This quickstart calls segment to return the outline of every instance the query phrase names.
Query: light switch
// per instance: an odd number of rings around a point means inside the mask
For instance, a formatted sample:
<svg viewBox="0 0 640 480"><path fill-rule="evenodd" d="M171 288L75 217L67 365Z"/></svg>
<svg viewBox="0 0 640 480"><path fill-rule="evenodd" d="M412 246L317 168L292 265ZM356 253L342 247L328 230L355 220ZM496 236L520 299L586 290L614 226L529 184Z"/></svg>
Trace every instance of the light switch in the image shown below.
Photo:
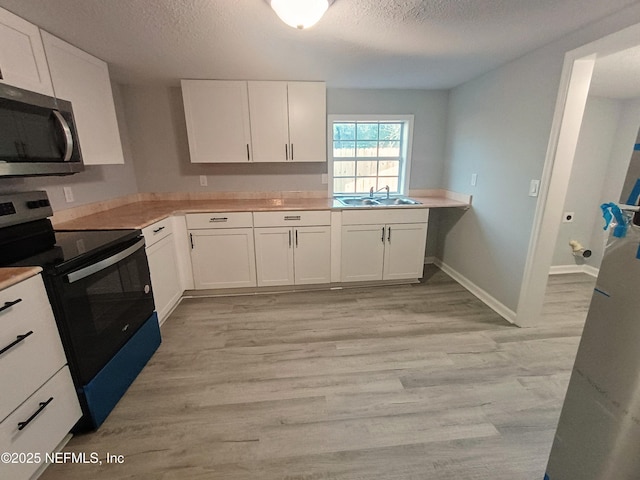
<svg viewBox="0 0 640 480"><path fill-rule="evenodd" d="M471 176L471 186L476 186L477 184L477 173L473 173Z"/></svg>
<svg viewBox="0 0 640 480"><path fill-rule="evenodd" d="M205 175L200 175L200 186L206 186L208 185L207 176Z"/></svg>
<svg viewBox="0 0 640 480"><path fill-rule="evenodd" d="M324 172L321 176L321 184L325 185L328 184L328 174L324 174Z"/></svg>
<svg viewBox="0 0 640 480"><path fill-rule="evenodd" d="M528 195L531 197L537 197L539 193L540 180L531 180Z"/></svg>

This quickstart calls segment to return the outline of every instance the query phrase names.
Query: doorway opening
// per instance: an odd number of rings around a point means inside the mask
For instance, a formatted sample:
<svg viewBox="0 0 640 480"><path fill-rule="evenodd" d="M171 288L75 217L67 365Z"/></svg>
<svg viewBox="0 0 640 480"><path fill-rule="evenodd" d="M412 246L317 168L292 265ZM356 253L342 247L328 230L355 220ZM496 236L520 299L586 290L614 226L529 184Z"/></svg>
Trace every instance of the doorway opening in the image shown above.
<svg viewBox="0 0 640 480"><path fill-rule="evenodd" d="M556 250L556 244L565 242L567 236L579 234L580 238L567 239L578 241L584 249L596 250L601 259L602 247L594 230L595 216L592 206L605 196L611 201L618 201L623 187L636 133L640 124L640 100L636 101L630 92L624 100L599 101L597 97L602 97L604 73L615 65L621 66L632 52L639 53L636 72L614 73L613 77L635 76L635 84L640 85L640 23L574 50L566 54L541 186L541 199L536 212L515 322L520 326L530 326L541 323L543 307L549 274L558 258L566 258L561 245ZM598 130L598 122L607 124L612 137L605 140L616 146L603 155L606 148L601 144L600 157L609 156L609 162L605 169L589 149L588 142L598 142L593 137L594 128L604 142L604 132ZM588 213L579 213L586 226L579 231L561 222L566 213L574 213L584 207ZM588 170L600 170L600 177L586 180L580 176ZM598 192L589 191L589 201L579 202L581 195L585 201L585 182ZM632 132L631 144L618 137L628 137L628 131ZM586 262L573 262L565 265L594 265ZM609 95L621 86L609 85ZM638 105L638 115L634 117L634 104ZM629 61L623 69L631 68ZM610 113L603 118L602 111ZM586 148L590 158L583 154ZM623 159L625 148L628 155ZM577 216L572 219L577 223Z"/></svg>

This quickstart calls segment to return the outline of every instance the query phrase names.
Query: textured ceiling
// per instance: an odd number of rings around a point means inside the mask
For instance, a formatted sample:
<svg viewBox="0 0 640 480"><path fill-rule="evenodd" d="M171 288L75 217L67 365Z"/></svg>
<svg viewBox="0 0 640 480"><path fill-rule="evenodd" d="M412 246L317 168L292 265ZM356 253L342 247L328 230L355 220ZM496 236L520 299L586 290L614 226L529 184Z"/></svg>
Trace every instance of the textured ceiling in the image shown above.
<svg viewBox="0 0 640 480"><path fill-rule="evenodd" d="M594 70L589 93L593 95L619 99L640 98L640 46L596 59Z"/></svg>
<svg viewBox="0 0 640 480"><path fill-rule="evenodd" d="M464 82L580 27L637 2L630 0L336 0L319 23L309 30L298 31L283 24L264 0L0 0L0 5L64 39L109 62L112 74L117 81L124 83L176 84L179 78L326 80L331 87L390 88L448 88Z"/></svg>

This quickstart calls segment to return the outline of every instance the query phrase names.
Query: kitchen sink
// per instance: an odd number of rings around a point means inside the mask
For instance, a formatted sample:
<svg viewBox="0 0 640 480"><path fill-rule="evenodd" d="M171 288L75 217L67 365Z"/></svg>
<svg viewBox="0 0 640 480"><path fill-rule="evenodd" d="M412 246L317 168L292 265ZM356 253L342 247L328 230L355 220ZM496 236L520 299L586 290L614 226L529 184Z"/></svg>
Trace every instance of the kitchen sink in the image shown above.
<svg viewBox="0 0 640 480"><path fill-rule="evenodd" d="M407 197L392 197L388 198L384 197L378 197L372 198L368 196L363 197L336 197L337 201L346 206L356 207L365 206L382 206L405 205L418 205L421 203Z"/></svg>
<svg viewBox="0 0 640 480"><path fill-rule="evenodd" d="M389 198L384 198L376 199L380 205L418 205L421 203L410 198L402 197L398 197L394 198L393 197Z"/></svg>
<svg viewBox="0 0 640 480"><path fill-rule="evenodd" d="M355 197L351 198L338 198L338 201L344 205L349 206L366 206L381 205L376 199L372 199L368 197L364 198L360 197Z"/></svg>

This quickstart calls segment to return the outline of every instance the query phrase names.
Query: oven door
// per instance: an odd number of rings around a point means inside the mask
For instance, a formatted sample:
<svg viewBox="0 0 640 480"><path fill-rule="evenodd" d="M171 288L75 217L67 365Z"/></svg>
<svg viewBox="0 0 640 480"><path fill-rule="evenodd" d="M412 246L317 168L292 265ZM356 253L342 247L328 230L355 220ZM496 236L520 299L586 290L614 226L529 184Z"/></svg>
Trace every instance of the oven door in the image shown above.
<svg viewBox="0 0 640 480"><path fill-rule="evenodd" d="M60 275L56 282L56 296L58 300L58 320L70 359L71 366L80 385L86 385L153 313L154 305L148 264L144 246L144 239L138 238L126 243L121 249L103 258L96 258L92 262Z"/></svg>

